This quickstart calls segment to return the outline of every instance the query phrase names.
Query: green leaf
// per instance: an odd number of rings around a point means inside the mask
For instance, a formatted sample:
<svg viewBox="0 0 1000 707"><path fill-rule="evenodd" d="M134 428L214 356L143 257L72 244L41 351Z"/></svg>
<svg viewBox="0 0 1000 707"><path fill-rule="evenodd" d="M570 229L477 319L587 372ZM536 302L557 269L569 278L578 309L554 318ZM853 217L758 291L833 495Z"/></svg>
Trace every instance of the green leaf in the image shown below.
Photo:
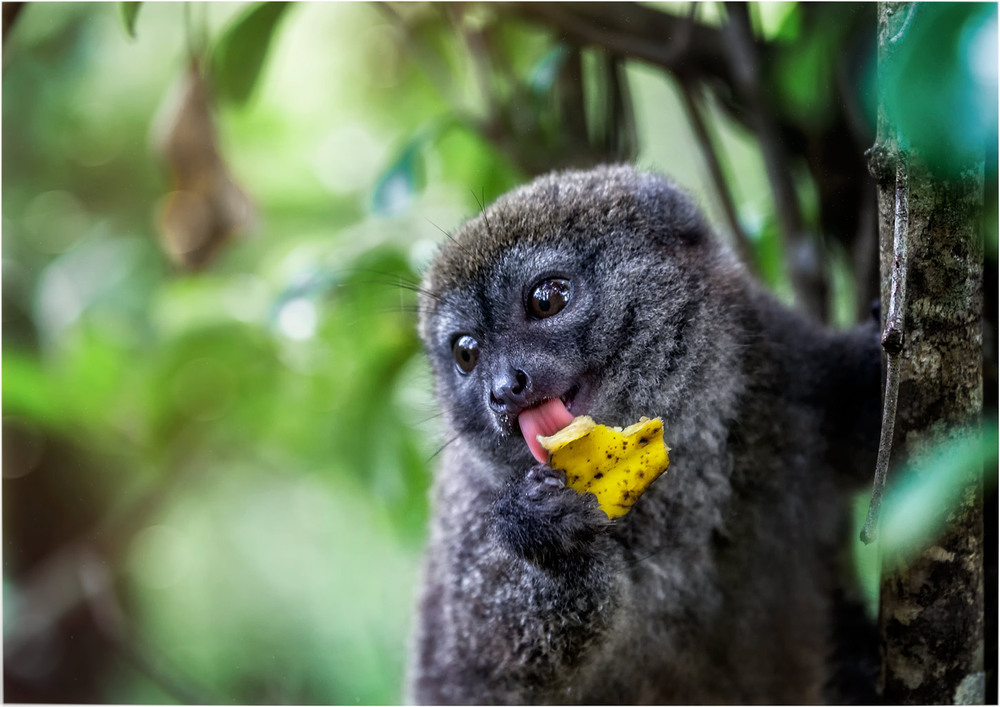
<svg viewBox="0 0 1000 707"><path fill-rule="evenodd" d="M965 496L975 485L975 478L982 477L984 464L996 458L998 447L997 424L993 421L984 421L982 431L956 431L953 437L926 451L899 474L899 481L888 490L883 507L880 534L883 555L887 560L905 564L908 560L934 543L947 526L971 500Z"/></svg>
<svg viewBox="0 0 1000 707"><path fill-rule="evenodd" d="M777 82L784 102L783 110L800 122L817 130L821 130L830 123L834 114L831 104L834 99L832 87L836 85L835 74L836 68L835 59L838 48L838 38L828 32L814 32L810 41L803 41L790 48L778 68Z"/></svg>
<svg viewBox="0 0 1000 707"><path fill-rule="evenodd" d="M997 12L995 3L914 3L909 10L898 11L900 28L890 41L890 47L879 70L879 86L886 117L898 136L902 147L916 150L934 168L944 173L960 172L968 161L981 161L985 144L997 135Z"/></svg>
<svg viewBox="0 0 1000 707"><path fill-rule="evenodd" d="M802 14L797 3L762 3L756 6L759 16L760 31L764 39L769 42L778 41L794 41L799 37L802 27Z"/></svg>
<svg viewBox="0 0 1000 707"><path fill-rule="evenodd" d="M881 550L879 542L867 545L860 541L858 537L865 523L871 498L871 491L867 489L856 493L852 502L853 531L851 535L854 541L850 543L851 553L861 595L868 616L873 621L877 619L879 602L879 589L881 573Z"/></svg>
<svg viewBox="0 0 1000 707"><path fill-rule="evenodd" d="M3 352L2 365L4 375L3 396L3 410L5 415L11 414L22 416L34 422L57 427L63 426L67 420L66 409L53 387L47 372L32 354L10 350Z"/></svg>
<svg viewBox="0 0 1000 707"><path fill-rule="evenodd" d="M128 399L136 379L137 363L128 359L130 352L121 349L95 332L79 328L64 342L65 350L47 366L26 353L14 351L3 352L4 385L3 390L4 414L15 414L49 428L85 433L93 446L99 445L101 437L113 427L116 420L123 416L129 416Z"/></svg>
<svg viewBox="0 0 1000 707"><path fill-rule="evenodd" d="M218 95L223 99L238 105L244 104L252 94L260 76L270 44L279 21L291 3L285 2L263 2L253 6L233 23L222 36L216 46L213 57L213 74Z"/></svg>
<svg viewBox="0 0 1000 707"><path fill-rule="evenodd" d="M119 5L122 20L126 33L130 38L135 39L136 35L135 27L137 18L142 2L120 2Z"/></svg>
<svg viewBox="0 0 1000 707"><path fill-rule="evenodd" d="M412 202L413 196L426 186L426 168L423 155L424 150L435 144L439 138L453 128L462 126L462 120L457 116L447 116L430 121L422 126L403 146L390 166L379 178L376 184L372 198L372 211L379 216L396 216L405 212Z"/></svg>

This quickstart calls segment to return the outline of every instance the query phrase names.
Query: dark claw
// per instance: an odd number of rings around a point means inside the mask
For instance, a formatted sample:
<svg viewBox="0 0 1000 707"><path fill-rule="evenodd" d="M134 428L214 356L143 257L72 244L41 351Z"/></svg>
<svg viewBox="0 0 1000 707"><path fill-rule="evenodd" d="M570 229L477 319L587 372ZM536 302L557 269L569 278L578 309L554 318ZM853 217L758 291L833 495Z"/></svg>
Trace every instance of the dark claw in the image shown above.
<svg viewBox="0 0 1000 707"><path fill-rule="evenodd" d="M528 481L546 485L553 488L564 488L566 484L565 477L565 472L551 468L546 465L538 464L529 471L527 477Z"/></svg>

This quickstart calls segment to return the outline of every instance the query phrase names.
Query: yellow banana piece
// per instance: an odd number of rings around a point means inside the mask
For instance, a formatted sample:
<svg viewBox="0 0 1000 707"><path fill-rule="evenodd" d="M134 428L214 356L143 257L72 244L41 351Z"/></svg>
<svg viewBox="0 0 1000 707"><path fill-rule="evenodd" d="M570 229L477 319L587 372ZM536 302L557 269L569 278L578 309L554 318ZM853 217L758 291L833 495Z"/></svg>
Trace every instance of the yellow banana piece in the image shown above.
<svg viewBox="0 0 1000 707"><path fill-rule="evenodd" d="M654 480L669 467L668 447L664 444L662 420L642 417L639 422L624 429L598 425L588 416L578 416L567 426L551 436L539 436L538 441L549 453L549 467L565 471L568 485L580 493L589 492L597 496L601 508L611 519L624 515Z"/></svg>

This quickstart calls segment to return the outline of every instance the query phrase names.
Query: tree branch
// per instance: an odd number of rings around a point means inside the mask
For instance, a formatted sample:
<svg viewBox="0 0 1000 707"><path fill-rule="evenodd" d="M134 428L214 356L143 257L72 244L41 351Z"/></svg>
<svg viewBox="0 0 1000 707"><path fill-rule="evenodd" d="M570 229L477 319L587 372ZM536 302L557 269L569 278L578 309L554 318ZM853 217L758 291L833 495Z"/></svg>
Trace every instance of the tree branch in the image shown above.
<svg viewBox="0 0 1000 707"><path fill-rule="evenodd" d="M907 249L907 231L909 227L909 206L908 181L903 162L901 158L897 167L895 194L892 273L889 305L886 314L886 323L882 337L882 346L887 355L886 386L883 403L883 416L878 455L869 510L860 537L865 544L871 544L877 537L878 524L893 440L900 376L900 355L904 341L904 318L906 309Z"/></svg>
<svg viewBox="0 0 1000 707"><path fill-rule="evenodd" d="M638 149L638 142L633 105L623 57L611 55L610 60L611 64L609 76L613 98L613 104L611 112L612 123L611 132L614 144L609 148L625 159L634 159Z"/></svg>
<svg viewBox="0 0 1000 707"><path fill-rule="evenodd" d="M572 45L568 47L569 54L560 73L553 85L559 89L560 109L559 114L560 126L565 130L565 134L581 144L586 144L588 136L586 97L584 91L583 60L582 51L578 45Z"/></svg>
<svg viewBox="0 0 1000 707"><path fill-rule="evenodd" d="M88 599L86 588L80 581L80 568L89 557L117 558L136 532L149 523L184 481L189 481L196 471L193 466L185 465L181 459L173 459L168 472L117 513L110 513L91 528L49 555L34 568L20 584L20 593L26 605L16 614L6 619L4 647L5 659L16 659L19 653L40 637L54 630L65 617ZM181 441L177 449L186 448L185 441ZM183 458L187 452L180 452Z"/></svg>
<svg viewBox="0 0 1000 707"><path fill-rule="evenodd" d="M498 92L493 77L497 70L489 44L483 30L479 28L473 28L463 23L461 15L453 10L453 6L446 6L446 14L456 32L461 35L472 61L474 75L481 92L483 100L487 113L487 122L491 124L500 119L500 106L497 96ZM504 76L510 80L510 73L504 65Z"/></svg>
<svg viewBox="0 0 1000 707"><path fill-rule="evenodd" d="M579 43L598 46L613 54L643 60L669 70L676 75L714 77L730 83L730 72L722 56L723 37L716 28L695 23L634 2L602 3L541 3L504 3L502 9L551 26L567 38Z"/></svg>
<svg viewBox="0 0 1000 707"><path fill-rule="evenodd" d="M447 64L426 47L425 43L419 40L405 18L388 2L377 2L372 5L384 15L395 26L400 29L407 51L416 58L419 65L430 82L442 96L450 96L452 84L451 71Z"/></svg>
<svg viewBox="0 0 1000 707"><path fill-rule="evenodd" d="M723 171L719 155L709 131L696 90L688 81L680 81L681 94L688 117L709 171L712 182L722 204L723 210L733 235L734 244L744 264L752 271L756 271L755 261L749 246L749 239L738 218L734 201Z"/></svg>

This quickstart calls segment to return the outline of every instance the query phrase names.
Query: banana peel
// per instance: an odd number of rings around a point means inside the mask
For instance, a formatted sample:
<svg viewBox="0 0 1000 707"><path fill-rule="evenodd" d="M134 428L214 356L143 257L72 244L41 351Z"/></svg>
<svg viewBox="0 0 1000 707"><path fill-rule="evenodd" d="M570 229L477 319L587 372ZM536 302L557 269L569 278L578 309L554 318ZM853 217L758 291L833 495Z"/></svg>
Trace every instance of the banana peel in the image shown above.
<svg viewBox="0 0 1000 707"><path fill-rule="evenodd" d="M624 429L595 424L590 416L579 416L561 430L550 436L539 436L538 441L549 454L548 466L566 472L567 485L581 493L589 492L597 496L601 508L611 519L624 515L647 489L669 466L669 449L663 441L663 424L660 418L650 419L643 417L636 423Z"/></svg>

